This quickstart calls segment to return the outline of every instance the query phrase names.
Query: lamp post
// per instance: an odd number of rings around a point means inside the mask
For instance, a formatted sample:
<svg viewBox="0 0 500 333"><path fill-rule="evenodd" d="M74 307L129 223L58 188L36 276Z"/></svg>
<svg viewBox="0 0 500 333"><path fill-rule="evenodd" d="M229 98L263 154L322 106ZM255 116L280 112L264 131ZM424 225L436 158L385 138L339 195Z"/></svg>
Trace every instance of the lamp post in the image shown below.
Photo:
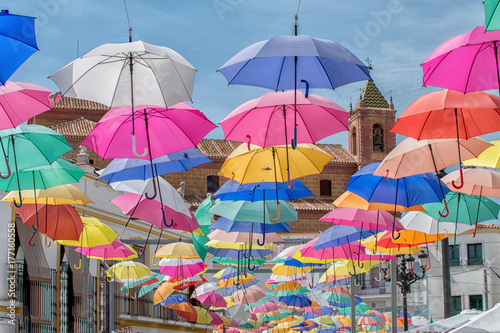
<svg viewBox="0 0 500 333"><path fill-rule="evenodd" d="M415 282L424 278L426 270L430 268L429 259L428 255L423 251L416 256L418 257L421 270L421 275L415 272L414 271L414 266L415 258L411 255L397 255L398 261L396 278L397 284L400 288L401 293L403 297L404 330L407 331L408 327L407 300L407 296L411 291L410 285ZM388 282L391 280L388 274L388 263L387 261L382 264L382 270L384 279ZM393 326L397 319L392 317ZM395 298L395 295L391 296Z"/></svg>

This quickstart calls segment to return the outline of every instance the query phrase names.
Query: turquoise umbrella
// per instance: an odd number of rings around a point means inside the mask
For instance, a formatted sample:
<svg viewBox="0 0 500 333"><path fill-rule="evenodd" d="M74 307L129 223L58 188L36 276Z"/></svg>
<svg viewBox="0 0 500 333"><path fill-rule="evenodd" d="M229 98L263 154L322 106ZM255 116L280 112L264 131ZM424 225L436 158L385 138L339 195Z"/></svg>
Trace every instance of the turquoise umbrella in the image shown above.
<svg viewBox="0 0 500 333"><path fill-rule="evenodd" d="M363 313L369 310L370 310L370 308L366 303L362 302L355 306L355 312L358 313ZM351 313L351 306L346 306L348 307L339 307L339 312L345 315Z"/></svg>
<svg viewBox="0 0 500 333"><path fill-rule="evenodd" d="M222 201L215 204L210 210L211 213L225 217L233 221L264 223L287 222L298 221L298 213L289 203L283 200L279 200L280 212L280 218L275 221L269 220L269 215L277 216L277 206L275 202L264 201L260 202L240 201Z"/></svg>

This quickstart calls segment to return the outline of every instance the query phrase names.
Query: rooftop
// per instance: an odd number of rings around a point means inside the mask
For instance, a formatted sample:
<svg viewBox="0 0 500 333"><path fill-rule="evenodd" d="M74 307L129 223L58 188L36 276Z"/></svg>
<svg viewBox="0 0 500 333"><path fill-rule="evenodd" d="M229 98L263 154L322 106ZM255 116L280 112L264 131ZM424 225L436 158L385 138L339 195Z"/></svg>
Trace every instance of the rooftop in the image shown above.
<svg viewBox="0 0 500 333"><path fill-rule="evenodd" d="M369 80L366 84L356 105L356 108L358 108L361 101L364 103L364 107L369 108L385 109L389 109L389 104L373 81Z"/></svg>

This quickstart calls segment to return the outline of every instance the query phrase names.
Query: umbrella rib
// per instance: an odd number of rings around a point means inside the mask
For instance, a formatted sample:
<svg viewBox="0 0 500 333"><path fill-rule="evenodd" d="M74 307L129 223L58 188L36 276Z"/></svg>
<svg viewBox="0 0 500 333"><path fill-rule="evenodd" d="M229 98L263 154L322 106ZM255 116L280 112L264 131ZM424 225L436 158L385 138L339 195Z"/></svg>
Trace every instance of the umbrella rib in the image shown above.
<svg viewBox="0 0 500 333"><path fill-rule="evenodd" d="M229 82L228 80L228 85L232 84L232 83L234 80L246 66L250 61L255 59L255 56L254 58L246 60L246 62L243 66L242 65L238 71L233 77ZM218 69L217 71L219 71Z"/></svg>
<svg viewBox="0 0 500 333"><path fill-rule="evenodd" d="M467 92L467 88L471 77L472 69L477 59L479 52L481 52L482 51L484 46L487 48L490 47L485 43L481 43L479 49L475 54L471 64L470 66L470 70L468 72L467 78L465 84L465 92Z"/></svg>
<svg viewBox="0 0 500 333"><path fill-rule="evenodd" d="M330 76L328 72L324 66L321 60L321 57L317 56L314 57L317 58L318 62L321 66L323 70L326 75L333 91L334 89L335 91L335 87ZM359 65L357 65L358 67L359 69Z"/></svg>

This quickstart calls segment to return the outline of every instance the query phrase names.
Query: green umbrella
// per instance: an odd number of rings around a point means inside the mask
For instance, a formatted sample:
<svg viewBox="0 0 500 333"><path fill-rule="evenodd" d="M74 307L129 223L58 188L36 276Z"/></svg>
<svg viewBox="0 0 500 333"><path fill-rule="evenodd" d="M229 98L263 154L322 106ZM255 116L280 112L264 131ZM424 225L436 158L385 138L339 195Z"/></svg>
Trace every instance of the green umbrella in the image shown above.
<svg viewBox="0 0 500 333"><path fill-rule="evenodd" d="M203 261L208 253L208 248L204 245L210 240L206 236L211 231L209 227L212 223L211 213L209 211L215 202L212 199L210 192L206 198L198 207L195 213L195 217L199 224L203 235L193 234L193 244L198 254Z"/></svg>
<svg viewBox="0 0 500 333"><path fill-rule="evenodd" d="M366 303L362 302L355 306L355 312L358 313L363 313L369 310L370 310L370 308ZM339 312L345 315L351 313L351 306L346 306L348 307L340 307L338 308Z"/></svg>
<svg viewBox="0 0 500 333"><path fill-rule="evenodd" d="M250 265L260 265L266 262L266 258L256 258L246 259L246 258L238 260L238 259L229 258L225 257L212 257L211 261L227 265L238 265L242 266L247 265L249 260L250 260Z"/></svg>
<svg viewBox="0 0 500 333"><path fill-rule="evenodd" d="M500 4L499 6L500 1L498 0L485 0L484 2L485 16L485 21L486 31L500 30Z"/></svg>
<svg viewBox="0 0 500 333"><path fill-rule="evenodd" d="M266 293L266 297L265 295L263 298L256 302L245 305L244 310L247 310L252 309L258 306L263 304L272 299L272 298L276 296L272 293Z"/></svg>
<svg viewBox="0 0 500 333"><path fill-rule="evenodd" d="M286 296L290 296L296 294L304 294L309 292L311 291L306 288L302 287L301 288L293 290L279 290L276 295L276 297Z"/></svg>
<svg viewBox="0 0 500 333"><path fill-rule="evenodd" d="M210 210L211 213L225 217L233 221L265 223L287 222L298 221L298 213L289 203L283 200L279 200L280 214L279 213L280 218L275 221L269 219L269 215L276 216L278 215L276 201L258 201L254 202L248 201L222 201L214 205Z"/></svg>

